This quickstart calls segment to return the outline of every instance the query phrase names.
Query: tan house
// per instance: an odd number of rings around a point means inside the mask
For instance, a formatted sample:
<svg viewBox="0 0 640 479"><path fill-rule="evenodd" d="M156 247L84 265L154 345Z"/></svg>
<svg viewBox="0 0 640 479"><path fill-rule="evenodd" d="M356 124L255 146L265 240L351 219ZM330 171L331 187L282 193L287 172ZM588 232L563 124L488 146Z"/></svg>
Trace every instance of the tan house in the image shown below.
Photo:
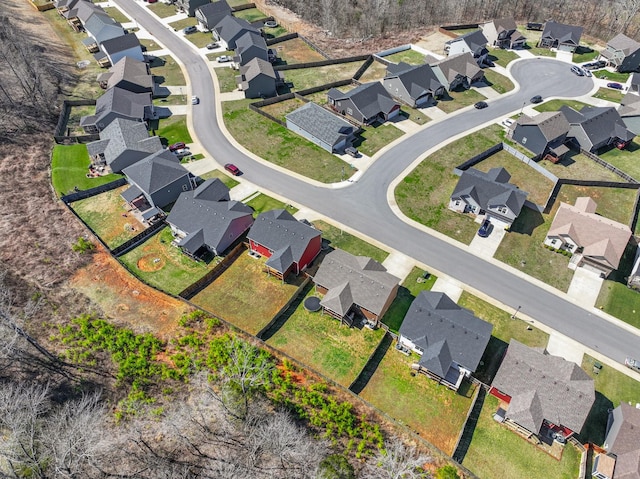
<svg viewBox="0 0 640 479"><path fill-rule="evenodd" d="M526 42L526 38L517 30L517 25L513 18L503 18L501 19L495 19L479 26L487 40L489 45L500 48L509 49L523 48Z"/></svg>
<svg viewBox="0 0 640 479"><path fill-rule="evenodd" d="M640 403L635 407L622 401L618 407L609 412L606 437L603 446L607 454L598 454L594 459L592 477L599 479L640 479Z"/></svg>
<svg viewBox="0 0 640 479"><path fill-rule="evenodd" d="M631 236L631 231L628 226L596 214L597 204L589 197L579 197L574 206L565 203L561 204L555 216L545 240L544 244L554 248L569 251L574 254L568 267L573 269L583 267L596 271L606 276L618 268L619 263Z"/></svg>

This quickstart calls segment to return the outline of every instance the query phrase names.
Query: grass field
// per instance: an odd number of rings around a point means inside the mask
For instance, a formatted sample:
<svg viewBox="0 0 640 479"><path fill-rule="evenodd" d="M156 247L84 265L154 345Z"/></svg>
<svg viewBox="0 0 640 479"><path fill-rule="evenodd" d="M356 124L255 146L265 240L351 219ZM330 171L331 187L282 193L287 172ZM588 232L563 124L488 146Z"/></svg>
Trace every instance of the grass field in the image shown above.
<svg viewBox="0 0 640 479"><path fill-rule="evenodd" d="M593 72L594 77L615 82L625 83L628 79L630 74L626 73L612 72L604 69L602 70L598 70Z"/></svg>
<svg viewBox="0 0 640 479"><path fill-rule="evenodd" d="M78 215L102 240L109 248L113 249L142 232L146 227L132 215L128 213L125 207L126 203L119 195L130 186L126 185L116 189L82 200L73 203L72 207Z"/></svg>
<svg viewBox="0 0 640 479"><path fill-rule="evenodd" d="M601 88L592 96L595 98L601 99L617 103L620 103L624 95L621 91L613 89L607 88Z"/></svg>
<svg viewBox="0 0 640 479"><path fill-rule="evenodd" d="M578 111L588 104L576 100L562 99L564 100L557 99L553 100L547 101L536 106L534 109L539 112L559 111L562 106L566 105Z"/></svg>
<svg viewBox="0 0 640 479"><path fill-rule="evenodd" d="M419 268L415 267L404 280L399 289L396 297L381 321L389 327L391 331L397 333L410 306L413 301L421 291L430 291L437 278L434 274L427 279L423 279L424 271ZM422 282L417 282L419 278Z"/></svg>
<svg viewBox="0 0 640 479"><path fill-rule="evenodd" d="M184 37L199 48L203 48L208 44L214 42L211 32L205 32L197 31L197 32L187 35Z"/></svg>
<svg viewBox="0 0 640 479"><path fill-rule="evenodd" d="M186 115L174 115L168 118L160 120L159 128L155 133L162 138L164 138L169 145L176 142L192 143L193 141L189 133L186 122Z"/></svg>
<svg viewBox="0 0 640 479"><path fill-rule="evenodd" d="M193 303L254 335L270 322L278 311L287 303L301 283L302 278L291 275L285 283L272 276L268 276L263 270L265 259L256 259L243 252L229 268L210 285L191 299Z"/></svg>
<svg viewBox="0 0 640 479"><path fill-rule="evenodd" d="M579 46L573 54L572 59L574 63L583 63L588 62L594 60L598 56L600 52L591 48Z"/></svg>
<svg viewBox="0 0 640 479"><path fill-rule="evenodd" d="M421 65L425 63L425 56L417 51L412 49L409 49L389 55L385 56L384 59L394 63L398 63L403 62L412 65Z"/></svg>
<svg viewBox="0 0 640 479"><path fill-rule="evenodd" d="M404 135L404 132L390 123L377 124L364 126L363 130L359 133L354 141L354 146L358 148L360 152L368 156L373 156L381 149L394 141Z"/></svg>
<svg viewBox="0 0 640 479"><path fill-rule="evenodd" d="M87 116L94 115L96 111L96 105L86 105L84 106L71 106L70 109L69 117L67 121L67 127L70 131L71 136L76 135L84 135L85 133L84 128L80 127L80 122L83 116Z"/></svg>
<svg viewBox="0 0 640 479"><path fill-rule="evenodd" d="M616 181L622 181L619 176L590 159L583 154L573 151L569 151L560 162L554 164L547 161L542 161L539 164L559 178L565 178L583 180Z"/></svg>
<svg viewBox="0 0 640 479"><path fill-rule="evenodd" d="M489 57L494 63L498 65L506 68L509 63L519 57L514 51L510 50L497 49L491 49L489 53ZM485 70L485 76L486 74L488 70Z"/></svg>
<svg viewBox="0 0 640 479"><path fill-rule="evenodd" d="M159 289L172 294L177 294L206 274L211 269L215 266L215 260L207 264L203 262L197 262L187 256L178 248L171 245L173 238L170 228L167 227L133 250L119 258L136 276Z"/></svg>
<svg viewBox="0 0 640 479"><path fill-rule="evenodd" d="M246 205L252 207L254 210L254 217L263 212L272 210L277 209L284 209L293 215L298 211L298 209L281 201L269 196L265 194L259 194L259 195L250 200L246 202Z"/></svg>
<svg viewBox="0 0 640 479"><path fill-rule="evenodd" d="M419 125L423 125L432 120L428 115L429 111L429 108L425 108L421 111L422 110L415 109L406 105L402 105L400 115Z"/></svg>
<svg viewBox="0 0 640 479"><path fill-rule="evenodd" d="M164 85L177 86L185 85L186 82L179 65L177 63L171 56L167 55L167 56L156 57L159 59L151 63L151 73L155 76L159 76L161 81L158 83L163 83Z"/></svg>
<svg viewBox="0 0 640 479"><path fill-rule="evenodd" d="M232 92L238 88L238 84L236 83L236 79L237 71L230 68L215 68L214 72L218 80L219 84L220 91L223 93L228 92Z"/></svg>
<svg viewBox="0 0 640 479"><path fill-rule="evenodd" d="M55 145L52 152L51 179L54 188L59 196L72 192L75 187L81 190L89 189L115 180L123 176L115 173L95 178L86 178L90 161L85 144L76 144L74 145Z"/></svg>
<svg viewBox="0 0 640 479"><path fill-rule="evenodd" d="M373 60L375 61L371 64L360 78L359 81L363 83L382 80L386 74L386 65L378 61Z"/></svg>
<svg viewBox="0 0 640 479"><path fill-rule="evenodd" d="M626 284L609 280L605 280L602 286L595 306L602 309L606 312L640 329L640 293L627 287Z"/></svg>
<svg viewBox="0 0 640 479"><path fill-rule="evenodd" d="M175 5L168 5L162 2L156 2L156 3L148 5L148 8L154 12L157 15L162 18L169 17L175 15L177 11Z"/></svg>
<svg viewBox="0 0 640 479"><path fill-rule="evenodd" d="M147 52L150 52L156 50L162 49L162 46L158 44L156 40L152 39L140 39L140 44L145 48Z"/></svg>
<svg viewBox="0 0 640 479"><path fill-rule="evenodd" d="M284 122L286 119L286 115L299 108L306 103L298 98L293 98L286 100L282 101L261 107L261 110ZM324 93L325 104L326 102L326 90Z"/></svg>
<svg viewBox="0 0 640 479"><path fill-rule="evenodd" d="M293 83L293 90L299 91L313 87L322 85L328 82L328 77L333 81L351 79L358 69L362 66L363 62L359 61L326 66L306 68L291 70L287 70L283 72L287 83Z"/></svg>
<svg viewBox="0 0 640 479"><path fill-rule="evenodd" d="M319 220L313 222L314 226L322 232L322 237L333 249L341 249L354 255L367 256L381 263L386 259L389 253L359 238L329 224L323 221Z"/></svg>
<svg viewBox="0 0 640 479"><path fill-rule="evenodd" d="M311 62L325 60L326 58L318 52L312 48L299 37L276 44L275 47L276 53L279 60L276 64L291 64ZM285 72L285 79L287 72Z"/></svg>
<svg viewBox="0 0 640 479"><path fill-rule="evenodd" d="M189 26L194 26L198 23L196 18L194 17L189 17L170 23L169 26L174 29L179 31Z"/></svg>
<svg viewBox="0 0 640 479"><path fill-rule="evenodd" d="M474 104L479 101L487 99L483 95L472 89L457 91L453 90L448 92L444 97L439 100L437 106L448 114L463 108Z"/></svg>
<svg viewBox="0 0 640 479"><path fill-rule="evenodd" d="M513 83L509 78L494 71L489 69L485 69L485 81L490 87L496 91L502 94L511 91L515 87Z"/></svg>
<svg viewBox="0 0 640 479"><path fill-rule="evenodd" d="M252 9L241 10L234 13L234 16L238 18L244 19L251 23L257 20L265 18L265 14L256 8L250 8Z"/></svg>
<svg viewBox="0 0 640 479"><path fill-rule="evenodd" d="M384 330L380 329L372 330L368 328L350 328L327 314L306 311L302 303L291 313L283 326L266 342L272 346L303 362L304 364L346 387L354 381L384 336ZM306 296L314 296L314 290L312 286Z"/></svg>
<svg viewBox="0 0 640 479"><path fill-rule="evenodd" d="M219 170L215 169L199 176L203 180L215 178L219 179L230 189L231 189L239 184L239 182L230 176Z"/></svg>
<svg viewBox="0 0 640 479"><path fill-rule="evenodd" d="M633 177L640 182L640 162L638 162L638 155L640 152L640 141L636 138L623 150L619 150L616 148L612 148L611 150L599 153L599 156L604 160Z"/></svg>

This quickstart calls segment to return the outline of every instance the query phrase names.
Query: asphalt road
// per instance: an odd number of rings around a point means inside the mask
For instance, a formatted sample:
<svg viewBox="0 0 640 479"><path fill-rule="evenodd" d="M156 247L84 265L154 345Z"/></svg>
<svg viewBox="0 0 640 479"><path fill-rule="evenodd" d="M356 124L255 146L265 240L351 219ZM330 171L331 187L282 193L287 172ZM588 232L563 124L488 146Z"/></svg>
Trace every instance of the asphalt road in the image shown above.
<svg viewBox="0 0 640 479"><path fill-rule="evenodd" d="M219 163L233 162L242 170L245 178L251 182L281 195L350 227L398 251L435 268L515 309L520 306L520 312L618 362L622 362L626 356L640 356L640 337L526 280L449 243L416 229L399 219L388 206L386 194L392 181L428 150L442 144L452 137L478 127L489 121L505 116L521 109L533 95L539 94L545 97L576 97L587 93L594 87L591 79L573 76L567 64L551 59L540 58L518 61L510 71L521 87L516 92L488 102L490 107L482 110L470 109L428 126L410 138L384 153L364 174L359 180L346 187L337 189L311 184L278 171L241 153L227 139L217 125L214 90L205 60L169 29L149 14L143 6L132 0L114 0L179 58L186 67L192 86L192 94L200 96L200 105L192 109L195 133L203 146Z"/></svg>

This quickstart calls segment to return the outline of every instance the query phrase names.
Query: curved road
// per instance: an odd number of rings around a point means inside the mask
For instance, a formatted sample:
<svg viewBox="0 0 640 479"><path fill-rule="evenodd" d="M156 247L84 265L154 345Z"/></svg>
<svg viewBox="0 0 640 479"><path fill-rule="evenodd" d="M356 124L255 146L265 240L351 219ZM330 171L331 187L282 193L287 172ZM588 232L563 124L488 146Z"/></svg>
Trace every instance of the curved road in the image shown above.
<svg viewBox="0 0 640 479"><path fill-rule="evenodd" d="M415 228L398 218L388 204L386 194L392 182L410 165L428 151L456 136L521 109L531 96L542 93L545 97L574 97L586 94L594 87L591 79L576 77L570 71L567 64L550 59L540 58L518 61L510 71L521 87L515 93L490 101L490 107L483 110L469 110L428 126L382 154L357 181L346 187L338 189L312 184L281 172L249 157L237 150L218 127L213 85L206 61L192 48L138 4L130 0L114 0L180 59L188 72L193 94L200 96L200 105L192 110L194 129L202 145L220 163L233 162L239 166L247 180L281 195L350 227L404 254L428 265L515 309L520 305L522 313L604 355L620 363L627 356L637 356L640 351L640 337L511 272L471 254L465 250Z"/></svg>

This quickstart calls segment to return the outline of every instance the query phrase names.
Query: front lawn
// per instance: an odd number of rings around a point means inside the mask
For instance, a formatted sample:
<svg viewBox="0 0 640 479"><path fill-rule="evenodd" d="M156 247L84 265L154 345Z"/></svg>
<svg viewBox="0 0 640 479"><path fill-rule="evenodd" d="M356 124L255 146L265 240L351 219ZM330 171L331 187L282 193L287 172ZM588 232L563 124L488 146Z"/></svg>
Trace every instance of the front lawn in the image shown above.
<svg viewBox="0 0 640 479"><path fill-rule="evenodd" d="M199 176L203 180L215 178L219 179L230 189L231 189L239 184L239 181L219 170L215 169Z"/></svg>
<svg viewBox="0 0 640 479"><path fill-rule="evenodd" d="M601 88L592 96L595 98L601 99L617 103L620 103L624 95L621 91L613 89L607 88Z"/></svg>
<svg viewBox="0 0 640 479"><path fill-rule="evenodd" d="M344 80L352 78L353 76L362 65L363 61L352 62L316 67L287 70L283 71L284 76L287 83L293 83L292 90L298 91L326 84L331 79L330 81Z"/></svg>
<svg viewBox="0 0 640 479"><path fill-rule="evenodd" d="M284 209L293 215L298 211L298 209L281 201L267 195L261 193L246 202L246 205L254 209L254 217L263 212L278 209Z"/></svg>
<svg viewBox="0 0 640 479"><path fill-rule="evenodd" d="M203 48L208 44L214 42L213 37L211 32L204 32L199 31L185 36L188 40L199 48Z"/></svg>
<svg viewBox="0 0 640 479"><path fill-rule="evenodd" d="M623 151L613 147L609 151L600 152L599 155L602 159L636 179L640 181L640 163L638 160L638 154L640 151L640 142L636 137ZM617 181L623 181L621 179Z"/></svg>
<svg viewBox="0 0 640 479"><path fill-rule="evenodd" d="M161 119L159 123L159 128L155 133L162 138L164 138L169 145L178 142L183 142L187 144L192 143L193 141L188 130L185 115L174 115L165 119Z"/></svg>
<svg viewBox="0 0 640 479"><path fill-rule="evenodd" d="M491 49L489 55L489 59L498 65L506 68L509 63L514 60L520 58L513 50L505 50L495 48L497 49ZM485 70L485 76L486 74L488 70Z"/></svg>
<svg viewBox="0 0 640 479"><path fill-rule="evenodd" d="M162 18L170 17L171 16L176 15L177 11L175 5L169 5L162 2L157 2L153 4L148 4L148 8L154 12L157 15Z"/></svg>
<svg viewBox="0 0 640 479"><path fill-rule="evenodd" d="M573 54L572 59L573 62L578 64L592 61L599 56L600 52L596 50L592 49L588 47L579 46Z"/></svg>
<svg viewBox="0 0 640 479"><path fill-rule="evenodd" d="M152 75L161 77L159 83L163 83L164 85L177 86L185 85L186 83L184 76L179 65L170 55L158 57L150 63Z"/></svg>
<svg viewBox="0 0 640 479"><path fill-rule="evenodd" d="M459 91L453 90L445 93L446 96L442 97L438 102L437 107L447 113L451 113L463 108L474 104L479 101L486 100L484 96L475 90L470 89Z"/></svg>
<svg viewBox="0 0 640 479"><path fill-rule="evenodd" d="M119 23L127 23L132 21L131 19L121 12L118 8L114 7L107 7L102 9L114 20Z"/></svg>
<svg viewBox="0 0 640 479"><path fill-rule="evenodd" d="M386 123L382 124L376 123L377 124L364 126L354 141L354 146L358 148L360 152L368 156L373 156L381 149L402 136L404 132L390 123Z"/></svg>
<svg viewBox="0 0 640 479"><path fill-rule="evenodd" d="M412 49L408 49L389 55L385 56L384 59L397 64L398 63L402 62L406 63L410 65L420 65L425 64L425 56L417 51Z"/></svg>
<svg viewBox="0 0 640 479"><path fill-rule="evenodd" d="M593 72L594 77L615 82L626 83L630 75L629 73L612 72L608 70L604 69L602 70L598 70Z"/></svg>
<svg viewBox="0 0 640 479"><path fill-rule="evenodd" d="M52 152L51 175L51 180L54 188L59 196L73 192L75 187L81 190L85 190L111 182L122 177L120 174L111 174L94 178L87 178L88 169L90 161L85 144L76 144L72 145L55 145Z"/></svg>
<svg viewBox="0 0 640 479"><path fill-rule="evenodd" d="M618 282L609 280L605 280L601 288L596 304L597 307L603 310L607 313L640 329L640 292L630 289L625 284Z"/></svg>
<svg viewBox="0 0 640 479"><path fill-rule="evenodd" d="M484 69L485 79L485 83L499 93L503 94L510 91L514 89L514 85L512 81L507 77L496 72L496 71L489 69Z"/></svg>
<svg viewBox="0 0 640 479"><path fill-rule="evenodd" d="M387 311L381 320L385 324L387 325L392 332L397 333L412 302L421 291L430 291L437 278L435 275L431 274L428 279L424 279L425 271L415 266L399 287L396 297Z"/></svg>
<svg viewBox="0 0 640 479"><path fill-rule="evenodd" d="M278 331L267 341L268 344L299 360L304 364L330 378L346 388L355 380L382 339L385 333L381 328L374 330L367 328L350 328L334 318L321 312L310 312L306 310L301 302ZM308 292L307 296L313 296L315 292L312 286Z"/></svg>
<svg viewBox="0 0 640 479"><path fill-rule="evenodd" d="M237 71L229 67L225 68L215 68L214 71L218 81L220 90L221 93L231 92L237 89L238 85L236 81L236 77Z"/></svg>
<svg viewBox="0 0 640 479"><path fill-rule="evenodd" d="M401 110L400 115L405 118L419 125L423 125L432 120L428 115L429 109L425 107L422 111L408 106L409 105L401 105Z"/></svg>
<svg viewBox="0 0 640 479"><path fill-rule="evenodd" d="M181 30L187 27L197 25L198 21L195 17L186 17L186 18L170 23L169 26L175 30Z"/></svg>
<svg viewBox="0 0 640 479"><path fill-rule="evenodd" d="M534 111L535 110L539 112L559 111L562 106L566 105L576 110L576 111L580 111L584 106L588 106L587 104L576 100L566 99L555 99L548 101L544 102L534 107Z"/></svg>
<svg viewBox="0 0 640 479"><path fill-rule="evenodd" d="M314 227L322 232L322 239L335 249L341 249L354 255L367 256L381 263L386 259L389 253L363 240L321 220L313 221Z"/></svg>

